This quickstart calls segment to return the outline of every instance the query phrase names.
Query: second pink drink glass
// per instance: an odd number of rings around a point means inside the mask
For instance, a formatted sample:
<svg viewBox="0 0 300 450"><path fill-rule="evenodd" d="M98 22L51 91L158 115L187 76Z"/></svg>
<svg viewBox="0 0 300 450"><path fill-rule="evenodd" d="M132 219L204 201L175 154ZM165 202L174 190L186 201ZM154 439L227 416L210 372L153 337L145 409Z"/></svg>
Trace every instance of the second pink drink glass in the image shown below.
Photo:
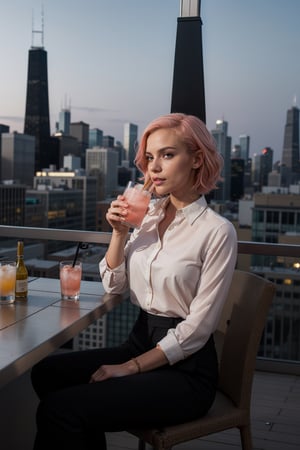
<svg viewBox="0 0 300 450"><path fill-rule="evenodd" d="M151 197L151 193L148 191L143 189L143 185L134 183L135 182L130 181L127 186L125 190L123 195L124 195L129 206L127 215L124 223L130 227L140 227L140 226L147 211Z"/></svg>

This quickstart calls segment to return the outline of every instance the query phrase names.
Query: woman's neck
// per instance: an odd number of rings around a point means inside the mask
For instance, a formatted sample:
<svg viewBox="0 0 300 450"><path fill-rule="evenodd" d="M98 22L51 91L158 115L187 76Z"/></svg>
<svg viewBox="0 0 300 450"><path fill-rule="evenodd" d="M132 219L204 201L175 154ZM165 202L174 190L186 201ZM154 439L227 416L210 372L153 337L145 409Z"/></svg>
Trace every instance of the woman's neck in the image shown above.
<svg viewBox="0 0 300 450"><path fill-rule="evenodd" d="M191 193L188 197L180 198L172 194L170 194L169 201L175 208L177 210L181 209L185 207L199 199L201 196L200 194L196 193Z"/></svg>

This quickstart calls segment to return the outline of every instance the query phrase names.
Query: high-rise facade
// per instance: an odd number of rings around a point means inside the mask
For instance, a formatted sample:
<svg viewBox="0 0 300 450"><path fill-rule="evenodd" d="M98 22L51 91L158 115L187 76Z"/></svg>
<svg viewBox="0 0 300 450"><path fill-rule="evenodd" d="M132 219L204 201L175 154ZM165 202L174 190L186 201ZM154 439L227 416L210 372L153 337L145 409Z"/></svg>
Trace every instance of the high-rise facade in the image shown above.
<svg viewBox="0 0 300 450"><path fill-rule="evenodd" d="M130 167L134 167L134 162L138 137L138 126L134 124L130 123L125 123L124 126L123 147L124 146L126 156L126 160L129 161L129 165Z"/></svg>
<svg viewBox="0 0 300 450"><path fill-rule="evenodd" d="M282 159L282 166L289 171L288 172L289 176L285 179L285 177L282 181L284 185L288 185L297 181L300 179L299 147L299 110L295 105L287 111L286 122L284 133L284 137Z"/></svg>
<svg viewBox="0 0 300 450"><path fill-rule="evenodd" d="M81 150L81 145L78 141L78 139L72 136L63 134L64 133L56 133L55 137L56 137L58 144L59 157L58 160L59 162L57 168L58 169L62 168L63 166L64 157L70 155L78 157L80 160L80 166L82 165Z"/></svg>
<svg viewBox="0 0 300 450"><path fill-rule="evenodd" d="M31 135L35 135L39 138L50 137L50 131L49 107L48 90L47 56L47 53L44 48L36 47L32 47L29 51L28 66L27 89L26 101L25 122L24 132Z"/></svg>
<svg viewBox="0 0 300 450"><path fill-rule="evenodd" d="M261 179L261 155L256 153L253 156L252 160L251 169L251 176L254 189L254 191L259 191L261 187L260 185Z"/></svg>
<svg viewBox="0 0 300 450"><path fill-rule="evenodd" d="M25 216L25 197L26 189L24 185L12 184L0 184L0 225L24 226Z"/></svg>
<svg viewBox="0 0 300 450"><path fill-rule="evenodd" d="M278 243L279 238L284 235L291 235L298 236L297 238L299 241L300 229L300 196L294 194L278 194L274 193L268 194L260 193L256 193L254 197L255 204L253 210L252 241L257 242ZM255 259L258 260L260 257L256 255ZM269 259L272 260L275 258L270 256ZM261 259L265 260L264 255Z"/></svg>
<svg viewBox="0 0 300 450"><path fill-rule="evenodd" d="M70 130L71 114L70 110L65 108L60 111L59 116L58 130L57 131L62 133L66 135L68 135L70 134Z"/></svg>
<svg viewBox="0 0 300 450"><path fill-rule="evenodd" d="M86 154L86 169L87 175L90 175L98 177L98 185L99 187L98 200L101 200L107 197L115 195L118 185L118 154L114 149L100 148L95 147L91 149L87 149Z"/></svg>
<svg viewBox="0 0 300 450"><path fill-rule="evenodd" d="M233 201L237 201L243 197L244 193L244 172L245 162L243 159L239 158L232 158L231 161L231 185L230 189L231 195L231 200Z"/></svg>
<svg viewBox="0 0 300 450"><path fill-rule="evenodd" d="M86 123L82 121L78 121L80 122L74 122L70 124L70 135L78 139L80 150L81 164L82 168L85 168L85 154L86 150L89 146L89 124Z"/></svg>
<svg viewBox="0 0 300 450"><path fill-rule="evenodd" d="M67 223L71 229L96 230L96 222L95 207L97 199L97 180L95 177L77 174L75 171L52 171L48 170L44 172L37 172L37 176L34 179L34 188L38 191L52 191L50 192L61 191L74 192L76 196L81 192L80 204L80 213L81 219L79 224L72 220L78 215L78 210L76 206L72 205L72 201L67 205L63 203L65 197L61 196L57 197L61 206L60 210L48 212L49 215L48 220L52 219L56 221L57 228L66 228Z"/></svg>
<svg viewBox="0 0 300 450"><path fill-rule="evenodd" d="M0 135L3 133L8 133L9 131L9 127L8 125L0 124Z"/></svg>
<svg viewBox="0 0 300 450"><path fill-rule="evenodd" d="M250 136L246 135L240 135L239 139L240 151L240 158L244 159L246 162L249 158L250 142Z"/></svg>
<svg viewBox="0 0 300 450"><path fill-rule="evenodd" d="M114 137L109 135L104 135L102 139L102 147L107 148L114 148L115 143L115 139Z"/></svg>
<svg viewBox="0 0 300 450"><path fill-rule="evenodd" d="M217 148L219 152L222 156L224 161L223 171L222 172L223 182L219 184L219 189L215 190L212 194L214 199L221 202L229 201L231 193L230 194L231 184L231 137L227 135L228 131L228 122L221 120L217 120L215 129L211 131L212 135L216 142Z"/></svg>
<svg viewBox="0 0 300 450"><path fill-rule="evenodd" d="M206 122L205 101L204 78L203 62L202 39L202 21L200 15L200 0L181 0L180 16L177 21L177 28L172 89L171 112L181 112L194 115Z"/></svg>
<svg viewBox="0 0 300 450"><path fill-rule="evenodd" d="M2 180L13 180L25 185L28 187L32 187L34 173L35 159L35 137L20 133L15 132L11 133L2 133L2 161L1 176Z"/></svg>
<svg viewBox="0 0 300 450"><path fill-rule="evenodd" d="M98 146L98 147L102 147L103 143L103 131L97 128L94 128L89 130L89 148L92 148Z"/></svg>
<svg viewBox="0 0 300 450"><path fill-rule="evenodd" d="M2 124L0 124L0 182L1 180L1 169L2 153L1 149L2 145L2 134L5 133L9 133L9 126Z"/></svg>
<svg viewBox="0 0 300 450"><path fill-rule="evenodd" d="M24 133L35 137L35 170L39 170L52 164L58 164L58 151L55 138L50 137L49 101L48 94L47 52L42 47L32 47L29 51L27 84L26 103Z"/></svg>
<svg viewBox="0 0 300 450"><path fill-rule="evenodd" d="M261 165L260 163L261 171L261 186L267 186L268 184L268 177L270 172L271 174L273 163L273 157L274 151L269 147L265 147L261 152Z"/></svg>
<svg viewBox="0 0 300 450"><path fill-rule="evenodd" d="M255 191L260 191L262 187L268 185L268 179L269 175L272 171L273 161L273 156L274 152L270 147L266 147L259 153L253 155L252 164L252 176L253 186Z"/></svg>
<svg viewBox="0 0 300 450"><path fill-rule="evenodd" d="M259 356L276 359L295 360L299 361L300 355L300 283L299 258L275 256L256 255L252 257L251 271L277 284L276 294L270 308L263 338L262 338ZM295 245L299 243L300 229L300 194L291 193L283 194L272 192L271 194L255 193L252 220L252 241L259 242Z"/></svg>

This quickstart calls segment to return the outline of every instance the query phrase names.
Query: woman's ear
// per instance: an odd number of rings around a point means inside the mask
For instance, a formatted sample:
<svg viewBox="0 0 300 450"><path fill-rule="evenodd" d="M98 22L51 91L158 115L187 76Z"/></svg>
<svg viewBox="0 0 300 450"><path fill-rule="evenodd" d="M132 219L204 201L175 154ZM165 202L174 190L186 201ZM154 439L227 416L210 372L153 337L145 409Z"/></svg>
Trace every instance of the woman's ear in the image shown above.
<svg viewBox="0 0 300 450"><path fill-rule="evenodd" d="M197 169L201 167L203 164L203 157L201 152L199 151L195 153L194 157L194 161L192 167L193 169Z"/></svg>

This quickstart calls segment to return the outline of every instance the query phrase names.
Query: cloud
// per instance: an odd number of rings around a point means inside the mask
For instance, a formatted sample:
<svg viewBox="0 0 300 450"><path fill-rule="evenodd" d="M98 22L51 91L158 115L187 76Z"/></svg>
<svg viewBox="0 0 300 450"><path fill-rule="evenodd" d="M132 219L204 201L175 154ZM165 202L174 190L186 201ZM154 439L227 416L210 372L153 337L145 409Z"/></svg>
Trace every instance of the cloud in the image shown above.
<svg viewBox="0 0 300 450"><path fill-rule="evenodd" d="M0 116L0 120L19 123L22 122L24 122L24 116Z"/></svg>
<svg viewBox="0 0 300 450"><path fill-rule="evenodd" d="M71 106L71 111L74 110L76 110L91 113L104 113L117 112L116 110L110 109L93 107L85 106Z"/></svg>

